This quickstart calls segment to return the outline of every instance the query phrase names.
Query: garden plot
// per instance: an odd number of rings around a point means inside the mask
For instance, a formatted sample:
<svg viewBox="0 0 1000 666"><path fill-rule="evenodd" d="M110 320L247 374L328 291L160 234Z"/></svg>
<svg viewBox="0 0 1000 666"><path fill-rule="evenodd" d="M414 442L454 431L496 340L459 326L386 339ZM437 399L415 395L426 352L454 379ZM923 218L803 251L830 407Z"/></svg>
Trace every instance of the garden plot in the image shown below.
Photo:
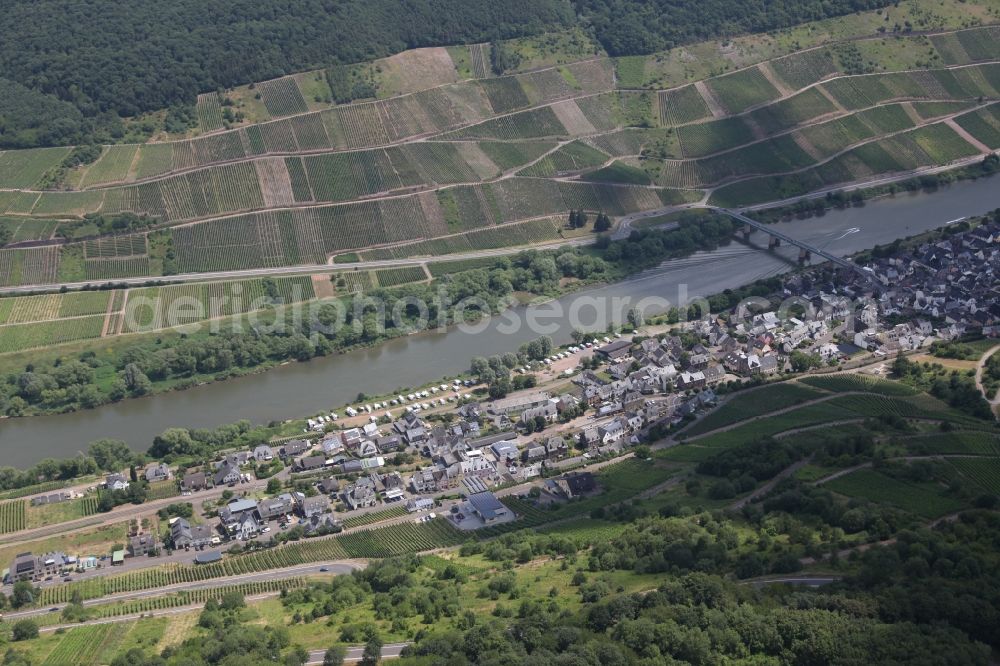
<svg viewBox="0 0 1000 666"><path fill-rule="evenodd" d="M927 518L934 518L962 508L963 503L944 495L944 488L930 483L918 484L901 481L872 470L862 469L836 479L824 485L828 489L848 497L869 499L874 502L890 504Z"/></svg>
<svg viewBox="0 0 1000 666"><path fill-rule="evenodd" d="M820 87L824 90L839 104L847 110L855 110L872 106L879 100L872 100L856 85L856 81L862 77L841 77L822 83Z"/></svg>
<svg viewBox="0 0 1000 666"><path fill-rule="evenodd" d="M972 97L983 96L993 98L1000 96L1000 79L998 75L999 70L997 65L986 65L982 66L961 68L950 72L961 87L967 92L967 96Z"/></svg>
<svg viewBox="0 0 1000 666"><path fill-rule="evenodd" d="M559 72L578 92L593 93L614 90L614 70L613 63L608 59L602 58L570 63L560 67Z"/></svg>
<svg viewBox="0 0 1000 666"><path fill-rule="evenodd" d="M716 184L731 178L745 176L775 174L797 170L814 164L815 160L800 147L792 137L786 135L699 160L697 163L700 185Z"/></svg>
<svg viewBox="0 0 1000 666"><path fill-rule="evenodd" d="M562 147L525 170L520 174L534 176L549 177L565 173L576 172L603 165L609 158L609 156L581 141L575 141Z"/></svg>
<svg viewBox="0 0 1000 666"><path fill-rule="evenodd" d="M0 250L0 256L9 253L16 253L15 262L19 262L19 284L52 284L58 282L58 272L60 260L60 248L56 246L11 250ZM0 264L4 263L4 259L0 259Z"/></svg>
<svg viewBox="0 0 1000 666"><path fill-rule="evenodd" d="M659 106L662 126L667 127L688 123L711 117L711 111L698 90L694 85L689 85L680 88L659 92Z"/></svg>
<svg viewBox="0 0 1000 666"><path fill-rule="evenodd" d="M378 61L382 85L390 94L404 94L452 83L458 80L458 73L454 63L447 49L443 47L410 49Z"/></svg>
<svg viewBox="0 0 1000 666"><path fill-rule="evenodd" d="M15 214L29 214L34 207L41 195L36 192L9 192L0 191L0 212Z"/></svg>
<svg viewBox="0 0 1000 666"><path fill-rule="evenodd" d="M31 214L43 216L82 216L88 213L97 212L102 206L105 195L105 190L93 190L80 192L42 192L31 210Z"/></svg>
<svg viewBox="0 0 1000 666"><path fill-rule="evenodd" d="M138 214L147 214L158 217L166 217L167 212L161 191L161 181L152 181L132 186L107 190L105 196L102 212L109 213L131 212Z"/></svg>
<svg viewBox="0 0 1000 666"><path fill-rule="evenodd" d="M129 257L102 259L89 259L84 262L85 277L89 280L108 280L147 276L151 275L151 271L149 257L139 256L135 257Z"/></svg>
<svg viewBox="0 0 1000 666"><path fill-rule="evenodd" d="M567 129L563 126L552 107L548 106L484 121L476 125L456 131L443 138L458 139L474 138L508 140L567 136ZM577 112L582 115L577 106Z"/></svg>
<svg viewBox="0 0 1000 666"><path fill-rule="evenodd" d="M959 31L956 36L964 51L973 61L992 60L1000 58L1000 26L993 25L981 28Z"/></svg>
<svg viewBox="0 0 1000 666"><path fill-rule="evenodd" d="M741 117L720 119L703 123L681 126L676 131L684 157L700 157L736 147L753 141L755 137L750 125Z"/></svg>
<svg viewBox="0 0 1000 666"><path fill-rule="evenodd" d="M85 258L92 259L127 257L147 254L147 245L145 235L139 234L130 234L132 235L106 236L84 241L83 245Z"/></svg>
<svg viewBox="0 0 1000 666"><path fill-rule="evenodd" d="M293 129L291 120L283 120L267 122L260 125L260 139L264 147L263 153L291 153L298 152L299 148ZM256 154L255 141L251 141L251 148ZM251 128L247 128L249 137Z"/></svg>
<svg viewBox="0 0 1000 666"><path fill-rule="evenodd" d="M180 170L192 168L198 166L198 157L190 140L186 140L173 143L173 155L172 170Z"/></svg>
<svg viewBox="0 0 1000 666"><path fill-rule="evenodd" d="M375 278L379 287L388 288L411 283L427 281L427 277L422 267L416 266L408 267L381 269L375 271Z"/></svg>
<svg viewBox="0 0 1000 666"><path fill-rule="evenodd" d="M900 103L881 106L861 112L857 114L858 119L870 127L875 135L887 134L912 128L915 124Z"/></svg>
<svg viewBox="0 0 1000 666"><path fill-rule="evenodd" d="M720 188L713 193L708 201L712 204L727 207L757 204L797 196L818 188L825 184L814 169L800 173L776 177L765 177L748 179Z"/></svg>
<svg viewBox="0 0 1000 666"><path fill-rule="evenodd" d="M564 207L557 183L551 180L530 178L512 178L492 183L490 187L501 211L503 221L514 221L555 214L562 211Z"/></svg>
<svg viewBox="0 0 1000 666"><path fill-rule="evenodd" d="M639 154L648 136L648 131L630 128L607 134L588 138L586 141L611 156L627 156Z"/></svg>
<svg viewBox="0 0 1000 666"><path fill-rule="evenodd" d="M26 504L25 500L17 500L0 503L0 533L7 533L19 531L24 529L26 524L25 515L25 510Z"/></svg>
<svg viewBox="0 0 1000 666"><path fill-rule="evenodd" d="M436 127L427 115L414 96L409 95L401 97L395 97L388 100L380 100L374 103L382 119L383 125L386 129L391 140L396 141L436 131Z"/></svg>
<svg viewBox="0 0 1000 666"><path fill-rule="evenodd" d="M12 218L0 218L0 225L10 230L11 236L11 242L16 242L32 240L40 240L52 238L60 223L52 218L47 220L16 217ZM0 208L4 207L0 203Z"/></svg>
<svg viewBox="0 0 1000 666"><path fill-rule="evenodd" d="M940 56L943 63L947 65L959 65L971 62L971 58L962 45L958 37L957 33L951 32L941 34L930 35L929 39L936 53Z"/></svg>
<svg viewBox="0 0 1000 666"><path fill-rule="evenodd" d="M953 129L945 123L938 123L917 128L908 134L930 159L932 164L945 164L980 153L977 149L970 144Z"/></svg>
<svg viewBox="0 0 1000 666"><path fill-rule="evenodd" d="M994 104L987 107L956 117L956 123L975 138L993 150L1000 149L1000 104Z"/></svg>
<svg viewBox="0 0 1000 666"><path fill-rule="evenodd" d="M687 436L700 435L719 428L741 422L760 415L785 409L824 396L821 392L808 387L786 382L749 390L732 396L725 404L725 408L713 411L684 431Z"/></svg>
<svg viewBox="0 0 1000 666"><path fill-rule="evenodd" d="M8 353L74 341L101 337L105 318L103 314L98 316L76 318L69 320L55 320L37 323L0 326L0 353Z"/></svg>
<svg viewBox="0 0 1000 666"><path fill-rule="evenodd" d="M499 78L480 81L479 84L484 91L494 114L501 114L506 113L527 107L531 103L522 85L521 78L514 76L508 76Z"/></svg>
<svg viewBox="0 0 1000 666"><path fill-rule="evenodd" d="M538 104L567 98L577 93L579 89L579 84L568 69L562 67L558 68L548 69L518 76L522 81L522 85L532 104Z"/></svg>
<svg viewBox="0 0 1000 666"><path fill-rule="evenodd" d="M59 317L61 294L46 294L34 296L20 297L13 299L13 305L6 320L6 324L19 324L52 320Z"/></svg>
<svg viewBox="0 0 1000 666"><path fill-rule="evenodd" d="M1000 458L988 458L986 459L952 459L948 461L963 475L967 477L986 492L995 496L1000 494Z"/></svg>
<svg viewBox="0 0 1000 666"><path fill-rule="evenodd" d="M471 171L477 179L484 179L496 177L501 175L501 170L480 147L478 144L471 142L460 142L455 145L459 158Z"/></svg>
<svg viewBox="0 0 1000 666"><path fill-rule="evenodd" d="M289 182L292 189L293 197L295 202L307 202L314 201L314 197L310 188L305 168L300 157L289 157L285 159L285 168L289 176Z"/></svg>
<svg viewBox="0 0 1000 666"><path fill-rule="evenodd" d="M395 150L407 156L420 175L420 182L431 184L447 184L478 181L480 177L477 173L464 159L456 144L436 142L421 142L403 146Z"/></svg>
<svg viewBox="0 0 1000 666"><path fill-rule="evenodd" d="M104 314L108 310L109 302L115 292L109 290L89 292L85 291L62 294L57 316L61 318Z"/></svg>
<svg viewBox="0 0 1000 666"><path fill-rule="evenodd" d="M256 88L265 107L270 115L275 118L308 112L308 107L292 75L256 84Z"/></svg>
<svg viewBox="0 0 1000 666"><path fill-rule="evenodd" d="M487 96L478 83L468 82L444 87L423 93L416 94L425 105L441 119L448 119L448 126L478 122L491 116L493 112ZM440 129L447 129L443 125Z"/></svg>
<svg viewBox="0 0 1000 666"><path fill-rule="evenodd" d="M595 134L597 130L590 122L574 100L555 103L551 108L562 125L571 136L578 136L591 134Z"/></svg>
<svg viewBox="0 0 1000 666"><path fill-rule="evenodd" d="M934 119L958 113L975 105L973 101L959 102L940 102L932 101L922 102L921 101L909 103L914 112L918 115L921 120L927 120Z"/></svg>
<svg viewBox="0 0 1000 666"><path fill-rule="evenodd" d="M435 239L395 245L391 247L364 251L364 259L396 259L426 256L439 256L459 252L466 252L476 249L491 249L501 247L517 246L543 242L556 238L565 221L563 217L557 216L504 225L497 227L490 227Z"/></svg>
<svg viewBox="0 0 1000 666"><path fill-rule="evenodd" d="M194 151L196 160L199 165L203 165L240 159L246 156L241 139L238 132L224 132L194 139L190 142Z"/></svg>
<svg viewBox="0 0 1000 666"><path fill-rule="evenodd" d="M265 158L253 161L253 163L257 176L264 206L269 208L290 205L295 202L296 198L291 180L286 164L286 160L281 158Z"/></svg>
<svg viewBox="0 0 1000 666"><path fill-rule="evenodd" d="M348 148L359 148L383 145L390 142L389 134L384 126L376 104L372 103L364 103L338 107L327 113L336 114L342 128Z"/></svg>
<svg viewBox="0 0 1000 666"><path fill-rule="evenodd" d="M333 146L320 113L310 113L297 116L288 121L293 132L298 149L302 151L310 151L328 149Z"/></svg>
<svg viewBox="0 0 1000 666"><path fill-rule="evenodd" d="M115 146L107 146L98 160L87 169L79 185L84 188L101 184L122 182L127 179L133 161L139 149L138 145L119 145Z"/></svg>
<svg viewBox="0 0 1000 666"><path fill-rule="evenodd" d="M59 165L70 152L71 148L36 148L38 149L14 150L0 152L0 187L25 189L29 188L37 182L46 171Z"/></svg>
<svg viewBox="0 0 1000 666"><path fill-rule="evenodd" d="M445 225L449 231L466 230L495 225L500 217L500 212L497 204L493 197L493 189L479 185L472 185L445 189L437 191L437 197L444 219Z"/></svg>
<svg viewBox="0 0 1000 666"><path fill-rule="evenodd" d="M603 133L613 130L621 125L619 96L615 93L603 94L575 99L576 103L592 126Z"/></svg>
<svg viewBox="0 0 1000 666"><path fill-rule="evenodd" d="M492 70L490 64L490 44L482 43L480 44L473 44L468 46L473 78L484 79L492 76Z"/></svg>
<svg viewBox="0 0 1000 666"><path fill-rule="evenodd" d="M733 114L739 113L751 107L775 100L780 97L780 93L767 79L758 66L708 80L706 83L715 97L728 113Z"/></svg>
<svg viewBox="0 0 1000 666"><path fill-rule="evenodd" d="M485 141L476 143L480 150L487 155L492 162L505 171L522 166L537 159L544 154L555 148L557 144L543 141L523 142L503 142Z"/></svg>
<svg viewBox="0 0 1000 666"><path fill-rule="evenodd" d="M771 61L770 65L773 70L788 87L794 90L800 90L838 72L837 66L830 52L825 48L820 48L793 54Z"/></svg>
<svg viewBox="0 0 1000 666"><path fill-rule="evenodd" d="M758 109L749 114L749 118L767 134L771 134L789 129L807 121L813 120L837 110L831 101L815 88L810 88L802 92L773 104Z"/></svg>
<svg viewBox="0 0 1000 666"><path fill-rule="evenodd" d="M220 101L219 94L214 92L197 95L196 112L199 123L199 128L204 132L212 132L223 128L223 119Z"/></svg>
<svg viewBox="0 0 1000 666"><path fill-rule="evenodd" d="M808 144L813 146L823 155L828 157L850 146L875 135L872 129L864 123L855 115L850 115L796 131L794 135L801 136Z"/></svg>
<svg viewBox="0 0 1000 666"><path fill-rule="evenodd" d="M173 161L173 143L151 143L140 145L135 170L135 179L139 180L161 175L171 170Z"/></svg>
<svg viewBox="0 0 1000 666"><path fill-rule="evenodd" d="M404 113L413 117L408 121L415 124L417 134L422 134L443 131L459 125L481 120L491 114L486 101L482 99L480 89L469 84L461 84L439 89L428 90L401 98L401 102L386 101L385 109L394 124L406 126L407 120L398 116Z"/></svg>
<svg viewBox="0 0 1000 666"><path fill-rule="evenodd" d="M302 158L309 180L311 189L317 201L346 201L401 187L402 185L385 150L375 150L307 156Z"/></svg>

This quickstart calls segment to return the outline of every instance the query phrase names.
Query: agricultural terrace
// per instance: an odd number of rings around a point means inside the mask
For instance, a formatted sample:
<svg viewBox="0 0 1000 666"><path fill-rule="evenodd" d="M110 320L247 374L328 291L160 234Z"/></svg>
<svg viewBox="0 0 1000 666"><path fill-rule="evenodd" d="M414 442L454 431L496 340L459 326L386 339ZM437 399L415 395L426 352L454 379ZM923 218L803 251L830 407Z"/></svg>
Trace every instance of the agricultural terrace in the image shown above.
<svg viewBox="0 0 1000 666"><path fill-rule="evenodd" d="M350 70L375 86L375 98L334 105L327 100L329 73L312 72L266 81L240 91L203 94L195 107L203 134L178 141L105 147L93 163L70 169L60 192L42 189L70 149L39 149L0 152L0 216L20 239L51 237L61 217L128 212L152 215L173 228L158 247L137 236L52 249L0 250L0 286L162 275L163 271L216 271L324 263L334 254L367 250L376 256L399 256L531 242L539 233L492 233L492 229L582 209L616 216L709 196L711 203L736 206L759 203L875 177L972 160L1000 145L1000 50L993 26L971 26L952 8L915 19L936 35L871 36L869 14L820 22L807 31L793 29L798 40L737 40L739 57L719 62L716 44L690 46L679 60L689 64L681 79L663 55L613 60L583 49L584 35L519 49L540 66L497 77L484 70L483 48L419 49ZM224 123L222 107L233 103L257 122Z"/></svg>
<svg viewBox="0 0 1000 666"><path fill-rule="evenodd" d="M0 298L0 354L72 342L133 333L142 333L215 319L229 318L300 302L380 288L389 288L431 280L432 276L419 265L368 271L340 271L326 274L170 285L111 290L71 292Z"/></svg>

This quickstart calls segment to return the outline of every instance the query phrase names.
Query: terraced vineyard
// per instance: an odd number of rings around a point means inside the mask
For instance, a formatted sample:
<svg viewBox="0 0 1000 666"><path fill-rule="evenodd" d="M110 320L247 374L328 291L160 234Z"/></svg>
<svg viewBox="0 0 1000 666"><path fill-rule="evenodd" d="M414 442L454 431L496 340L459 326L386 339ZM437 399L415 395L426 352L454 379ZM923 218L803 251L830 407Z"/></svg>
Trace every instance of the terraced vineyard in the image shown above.
<svg viewBox="0 0 1000 666"><path fill-rule="evenodd" d="M25 500L13 500L0 503L0 533L16 532L24 529L26 524Z"/></svg>
<svg viewBox="0 0 1000 666"><path fill-rule="evenodd" d="M862 469L829 482L824 486L835 492L851 497L857 497L892 505L928 518L934 518L962 508L963 504L944 495L943 489L929 484L917 484L900 481L872 470Z"/></svg>
<svg viewBox="0 0 1000 666"><path fill-rule="evenodd" d="M178 272L220 271L319 263L336 253L367 250L369 256L406 256L526 243L555 237L559 230L538 221L579 208L615 216L701 198L709 188L710 202L726 205L759 203L884 175L972 160L1000 145L1000 55L995 26L956 28L943 16L942 25L930 36L902 34L893 37L900 52L922 54L918 62L885 57L880 37L846 25L836 44L818 35L764 46L743 42L732 60L717 59L733 45L695 44L683 52L611 60L601 54L578 61L558 61L495 78L488 70L485 45L440 50L426 86L406 74L407 54L383 60L369 73L383 86L377 98L336 105L322 100L330 93L321 71L290 75L224 93L206 92L196 102L199 134L178 141L105 147L96 162L69 169L63 181L53 182L70 147L0 152L0 214L18 221L14 238L48 238L63 218L91 214L146 213L169 227ZM83 244L83 261L59 262L78 247L0 250L0 286L160 275L165 264L140 235L89 240ZM253 123L231 121L228 95L252 106ZM851 57L856 51L865 62L863 75Z"/></svg>

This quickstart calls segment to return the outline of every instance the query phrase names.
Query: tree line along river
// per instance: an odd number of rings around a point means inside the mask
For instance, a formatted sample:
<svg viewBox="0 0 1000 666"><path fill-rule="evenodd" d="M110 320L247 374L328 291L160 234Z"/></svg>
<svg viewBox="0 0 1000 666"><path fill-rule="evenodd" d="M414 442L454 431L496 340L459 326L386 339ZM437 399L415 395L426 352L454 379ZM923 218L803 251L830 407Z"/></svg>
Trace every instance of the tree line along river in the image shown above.
<svg viewBox="0 0 1000 666"><path fill-rule="evenodd" d="M389 341L376 347L282 366L266 372L141 399L128 400L77 413L0 420L0 446L6 466L27 467L46 457L66 458L86 449L90 441L106 437L124 440L136 450L146 450L155 436L169 427L213 427L245 418L257 423L300 417L351 402L359 392L375 395L391 393L399 387L414 386L465 371L472 357L517 349L520 344L548 333L557 344L569 341L572 327L566 313L575 308L581 321L595 328L605 329L615 304L620 315L643 298L665 299L671 303L707 296L794 268L797 248L783 248L768 253L764 235L751 236L751 246L735 242L718 249L669 262L620 282L577 292L543 305L517 308L469 331L458 328L435 330ZM952 184L932 193L910 193L868 202L865 206L828 212L825 216L779 223L783 233L841 256L930 230L967 216L981 214L1000 206L1000 190L992 178ZM529 313L542 328L524 325Z"/></svg>

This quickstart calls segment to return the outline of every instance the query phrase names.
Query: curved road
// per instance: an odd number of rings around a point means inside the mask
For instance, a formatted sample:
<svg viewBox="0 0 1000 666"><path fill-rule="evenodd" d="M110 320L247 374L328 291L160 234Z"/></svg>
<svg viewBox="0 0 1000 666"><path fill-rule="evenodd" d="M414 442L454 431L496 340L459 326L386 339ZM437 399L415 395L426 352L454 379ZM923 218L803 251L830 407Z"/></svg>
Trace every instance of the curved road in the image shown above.
<svg viewBox="0 0 1000 666"><path fill-rule="evenodd" d="M992 400L988 397L987 392L982 382L983 375L987 361L995 354L1000 352L1000 343L986 351L977 362L975 374L975 382L977 387L989 404L995 415L997 414L997 408L1000 407L1000 391L998 391L996 396Z"/></svg>

